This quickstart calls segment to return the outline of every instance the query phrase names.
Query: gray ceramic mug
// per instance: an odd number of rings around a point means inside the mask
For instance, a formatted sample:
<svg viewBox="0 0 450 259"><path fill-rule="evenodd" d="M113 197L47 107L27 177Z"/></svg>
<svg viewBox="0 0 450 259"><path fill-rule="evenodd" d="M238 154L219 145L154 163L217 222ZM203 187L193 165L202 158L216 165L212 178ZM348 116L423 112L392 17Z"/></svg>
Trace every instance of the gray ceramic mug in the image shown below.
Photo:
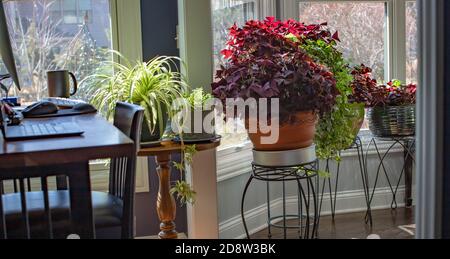
<svg viewBox="0 0 450 259"><path fill-rule="evenodd" d="M47 71L48 91L49 97L53 97L68 98L76 94L78 84L76 78L74 74L66 70L61 70L57 71ZM71 86L70 79L72 79L73 85L73 90L71 93Z"/></svg>

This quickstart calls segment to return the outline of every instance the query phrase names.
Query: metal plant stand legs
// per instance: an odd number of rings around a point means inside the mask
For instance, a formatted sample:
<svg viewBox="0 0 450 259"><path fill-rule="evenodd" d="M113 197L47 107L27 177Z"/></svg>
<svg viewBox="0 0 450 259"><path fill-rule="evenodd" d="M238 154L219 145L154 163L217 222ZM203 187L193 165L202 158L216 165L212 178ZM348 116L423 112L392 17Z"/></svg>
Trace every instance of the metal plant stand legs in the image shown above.
<svg viewBox="0 0 450 259"><path fill-rule="evenodd" d="M284 239L288 239L288 230L297 230L298 238L303 239L313 239L317 237L319 219L318 198L318 191L319 179L317 171L318 165L317 161L312 163L288 167L269 167L253 164L252 174L246 184L242 198L241 209L241 215L247 238L250 239L250 235L245 217L245 199L250 186L253 181L257 180L266 182L267 190L268 235L270 240L273 236L272 228L282 229ZM272 212L270 191L272 182L278 182L282 184L282 215L274 216ZM298 210L296 215L288 214L286 187L287 182L295 182L298 188L297 194L298 198ZM294 220L298 223L293 224L290 220Z"/></svg>
<svg viewBox="0 0 450 259"><path fill-rule="evenodd" d="M325 195L325 189L328 187L330 202L332 220L335 221L337 198L337 194L339 185L340 169L340 163L337 164L336 173L331 172L330 159L326 161L325 171L328 173L330 177L324 178L321 188L321 192L319 204L319 211L322 211L323 200ZM372 225L371 200L369 182L368 174L366 165L367 161L365 160L364 155L363 145L361 139L357 137L354 144L347 150L356 150L357 152L360 174L361 174L362 184L364 190L366 206L367 206L367 212L366 223ZM332 178L335 178L334 186L332 183Z"/></svg>
<svg viewBox="0 0 450 259"><path fill-rule="evenodd" d="M398 203L397 198L399 187L404 176L405 178L406 188L407 188L405 200L406 207L412 207L412 193L411 189L412 183L412 168L415 163L414 153L415 153L415 137L409 137L407 138L393 138L385 139L373 138L369 144L367 149L366 156L366 164L367 162L367 158L370 147L373 145L380 161L377 171L376 175L373 189L370 195L370 203L372 203L374 198L377 186L379 182L381 171L385 176L388 184L393 196L391 207L393 209L398 209ZM396 182L393 182L392 177L390 177L387 170L385 165L385 161L392 149L399 145L404 149L404 155L405 161L403 165L402 170L398 179ZM393 142L384 154L381 153L377 143L378 140L386 141L387 140Z"/></svg>

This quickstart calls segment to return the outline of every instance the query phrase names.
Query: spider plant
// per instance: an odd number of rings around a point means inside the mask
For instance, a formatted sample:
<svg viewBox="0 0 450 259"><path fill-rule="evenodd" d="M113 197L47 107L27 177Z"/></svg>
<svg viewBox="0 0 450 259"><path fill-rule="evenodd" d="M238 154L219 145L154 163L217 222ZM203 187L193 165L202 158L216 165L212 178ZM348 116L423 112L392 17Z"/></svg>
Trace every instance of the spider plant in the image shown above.
<svg viewBox="0 0 450 259"><path fill-rule="evenodd" d="M113 52L120 57L121 63L114 61L108 61L98 68L97 73L86 78L80 85L87 88L92 97L90 101L106 118L110 119L113 117L115 105L119 101L132 103L142 106L145 110L145 122L151 134L155 134L157 129L161 134L164 130L164 125L168 114L170 118L173 114L171 107L174 100L182 97L188 88L186 81L178 69L177 62L183 63L179 58L175 57L164 56L156 57L147 62L139 62L131 63L119 53Z"/></svg>

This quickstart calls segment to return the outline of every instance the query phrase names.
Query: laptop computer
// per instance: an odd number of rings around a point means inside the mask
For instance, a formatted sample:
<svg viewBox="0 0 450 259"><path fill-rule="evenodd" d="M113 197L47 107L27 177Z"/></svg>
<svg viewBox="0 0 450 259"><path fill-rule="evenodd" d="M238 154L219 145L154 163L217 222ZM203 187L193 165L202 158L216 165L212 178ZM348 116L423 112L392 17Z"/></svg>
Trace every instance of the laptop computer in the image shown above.
<svg viewBox="0 0 450 259"><path fill-rule="evenodd" d="M5 111L4 104L0 102L0 128L2 132L4 139L8 141L13 141L35 139L49 138L60 137L79 136L84 133L77 124L68 122L66 123L51 123L53 122L43 123L23 124L16 126L8 126L8 117Z"/></svg>

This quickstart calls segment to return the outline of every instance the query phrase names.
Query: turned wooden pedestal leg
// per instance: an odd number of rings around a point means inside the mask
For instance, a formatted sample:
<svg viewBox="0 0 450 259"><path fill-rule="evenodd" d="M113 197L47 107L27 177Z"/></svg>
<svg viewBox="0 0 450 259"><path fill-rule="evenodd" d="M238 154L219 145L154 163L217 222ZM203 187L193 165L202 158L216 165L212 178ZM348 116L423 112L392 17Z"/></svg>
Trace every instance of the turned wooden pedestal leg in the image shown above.
<svg viewBox="0 0 450 259"><path fill-rule="evenodd" d="M157 170L159 177L159 190L157 202L157 210L159 218L161 222L160 229L159 238L164 239L174 239L178 238L178 234L175 229L176 227L174 221L176 217L176 205L174 197L170 193L171 186L170 183L170 163L171 159L169 154L161 154L156 157L156 162L158 166Z"/></svg>

